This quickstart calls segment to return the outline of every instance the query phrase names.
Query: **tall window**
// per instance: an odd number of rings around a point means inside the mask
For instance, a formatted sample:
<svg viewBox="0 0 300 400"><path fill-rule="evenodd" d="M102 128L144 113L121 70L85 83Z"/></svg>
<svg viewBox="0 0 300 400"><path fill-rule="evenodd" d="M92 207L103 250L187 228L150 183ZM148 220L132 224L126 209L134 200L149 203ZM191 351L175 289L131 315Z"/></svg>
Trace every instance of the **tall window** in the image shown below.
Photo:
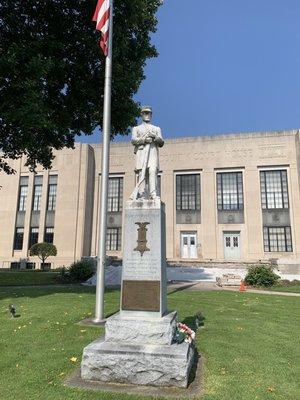
<svg viewBox="0 0 300 400"><path fill-rule="evenodd" d="M123 201L123 178L119 177L115 177L117 178L109 178L108 197L108 212L118 212L122 211Z"/></svg>
<svg viewBox="0 0 300 400"><path fill-rule="evenodd" d="M52 227L46 227L45 230L44 238L44 242L49 243L53 243L54 233L54 228Z"/></svg>
<svg viewBox="0 0 300 400"><path fill-rule="evenodd" d="M121 228L107 228L107 243L106 245L107 251L120 251L121 249L121 235L122 231Z"/></svg>
<svg viewBox="0 0 300 400"><path fill-rule="evenodd" d="M14 246L14 250L22 250L23 246L24 232L24 228L16 228L15 235Z"/></svg>
<svg viewBox="0 0 300 400"><path fill-rule="evenodd" d="M18 207L18 211L26 211L26 206L28 190L28 177L21 177L20 179L19 198Z"/></svg>
<svg viewBox="0 0 300 400"><path fill-rule="evenodd" d="M237 210L241 210L244 208L243 191L243 183L242 172L228 172L224 173L217 173L217 192L218 210L230 210L228 211Z"/></svg>
<svg viewBox="0 0 300 400"><path fill-rule="evenodd" d="M183 175L176 175L176 210L200 210L200 174L187 174Z"/></svg>
<svg viewBox="0 0 300 400"><path fill-rule="evenodd" d="M274 170L272 171L261 171L260 174L261 196L262 205L262 209L288 209L289 207L288 191L287 174L287 170Z"/></svg>
<svg viewBox="0 0 300 400"><path fill-rule="evenodd" d="M264 252L292 252L292 248L291 227L264 227Z"/></svg>
<svg viewBox="0 0 300 400"><path fill-rule="evenodd" d="M33 211L40 211L41 205L42 187L42 181L43 177L41 176L36 176L34 182L34 188L33 203L32 207Z"/></svg>
<svg viewBox="0 0 300 400"><path fill-rule="evenodd" d="M38 243L38 241L39 229L37 228L30 228L29 239L29 250L34 244Z"/></svg>
<svg viewBox="0 0 300 400"><path fill-rule="evenodd" d="M48 193L47 210L51 211L55 211L56 207L57 186L57 175L50 175L49 178Z"/></svg>

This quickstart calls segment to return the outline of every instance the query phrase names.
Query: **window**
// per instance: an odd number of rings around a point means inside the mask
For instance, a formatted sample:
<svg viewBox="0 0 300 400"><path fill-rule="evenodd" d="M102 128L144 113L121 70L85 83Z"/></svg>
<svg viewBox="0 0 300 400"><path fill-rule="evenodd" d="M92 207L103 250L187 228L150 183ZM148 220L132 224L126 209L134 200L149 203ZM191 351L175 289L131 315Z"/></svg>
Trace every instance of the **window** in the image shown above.
<svg viewBox="0 0 300 400"><path fill-rule="evenodd" d="M54 228L52 227L46 227L45 230L44 238L44 242L49 243L53 243L54 233Z"/></svg>
<svg viewBox="0 0 300 400"><path fill-rule="evenodd" d="M123 178L117 177L119 178L109 178L108 197L108 212L118 212L122 211L123 201Z"/></svg>
<svg viewBox="0 0 300 400"><path fill-rule="evenodd" d="M264 227L264 252L293 252L292 248L291 227Z"/></svg>
<svg viewBox="0 0 300 400"><path fill-rule="evenodd" d="M50 175L49 178L48 193L47 210L50 211L55 211L56 207L57 186L57 175Z"/></svg>
<svg viewBox="0 0 300 400"><path fill-rule="evenodd" d="M24 230L24 228L16 228L15 237L14 246L14 250L22 250L23 246Z"/></svg>
<svg viewBox="0 0 300 400"><path fill-rule="evenodd" d="M38 241L39 229L37 228L32 228L30 229L29 238L29 250L34 244L38 243Z"/></svg>
<svg viewBox="0 0 300 400"><path fill-rule="evenodd" d="M242 172L227 172L225 173L217 173L217 196L218 210L229 211L237 210L241 210L244 208L243 193L243 183Z"/></svg>
<svg viewBox="0 0 300 400"><path fill-rule="evenodd" d="M33 201L32 210L35 211L40 211L41 204L42 188L42 181L43 177L41 176L36 176L34 182L34 190Z"/></svg>
<svg viewBox="0 0 300 400"><path fill-rule="evenodd" d="M288 191L287 174L286 170L275 170L273 171L261 171L260 174L261 196L262 205L262 209L288 209L289 207Z"/></svg>
<svg viewBox="0 0 300 400"><path fill-rule="evenodd" d="M36 264L33 262L27 262L26 265L26 269L31 270L35 269Z"/></svg>
<svg viewBox="0 0 300 400"><path fill-rule="evenodd" d="M11 262L10 264L10 268L16 270L17 268L17 270L21 268L21 263L19 262Z"/></svg>
<svg viewBox="0 0 300 400"><path fill-rule="evenodd" d="M18 207L18 211L26 211L26 205L28 190L28 177L21 177L20 179L19 198Z"/></svg>
<svg viewBox="0 0 300 400"><path fill-rule="evenodd" d="M176 210L200 210L200 174L188 174L184 175L176 175Z"/></svg>
<svg viewBox="0 0 300 400"><path fill-rule="evenodd" d="M121 249L121 228L107 228L107 251L120 251Z"/></svg>
<svg viewBox="0 0 300 400"><path fill-rule="evenodd" d="M41 269L45 271L47 271L51 270L51 263L49 262L45 262L43 265L41 262Z"/></svg>

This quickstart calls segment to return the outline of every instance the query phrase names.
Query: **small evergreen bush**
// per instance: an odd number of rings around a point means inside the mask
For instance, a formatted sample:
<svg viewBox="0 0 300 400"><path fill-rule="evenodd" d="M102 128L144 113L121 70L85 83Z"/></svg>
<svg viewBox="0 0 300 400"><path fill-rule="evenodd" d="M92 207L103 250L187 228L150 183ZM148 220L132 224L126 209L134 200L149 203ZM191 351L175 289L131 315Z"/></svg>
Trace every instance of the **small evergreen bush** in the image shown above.
<svg viewBox="0 0 300 400"><path fill-rule="evenodd" d="M88 260L80 260L82 261L75 262L71 265L68 271L68 275L69 275L71 281L76 282L84 282L93 276L95 271L94 270L94 265L92 261Z"/></svg>
<svg viewBox="0 0 300 400"><path fill-rule="evenodd" d="M245 283L250 286L259 286L268 287L272 286L281 278L273 272L273 267L264 265L256 265L258 266L250 267L250 268L245 278Z"/></svg>

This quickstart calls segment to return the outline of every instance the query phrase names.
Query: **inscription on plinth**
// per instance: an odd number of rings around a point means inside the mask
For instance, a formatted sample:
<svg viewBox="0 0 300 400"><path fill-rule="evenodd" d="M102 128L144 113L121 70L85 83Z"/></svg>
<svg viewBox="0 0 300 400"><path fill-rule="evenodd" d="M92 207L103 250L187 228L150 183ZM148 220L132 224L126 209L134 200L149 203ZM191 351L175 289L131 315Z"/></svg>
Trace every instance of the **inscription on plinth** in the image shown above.
<svg viewBox="0 0 300 400"><path fill-rule="evenodd" d="M160 280L160 269L158 266L161 260L157 258L152 258L148 257L147 259L137 260L132 260L124 269L123 276L123 280L138 280L136 279L143 280Z"/></svg>

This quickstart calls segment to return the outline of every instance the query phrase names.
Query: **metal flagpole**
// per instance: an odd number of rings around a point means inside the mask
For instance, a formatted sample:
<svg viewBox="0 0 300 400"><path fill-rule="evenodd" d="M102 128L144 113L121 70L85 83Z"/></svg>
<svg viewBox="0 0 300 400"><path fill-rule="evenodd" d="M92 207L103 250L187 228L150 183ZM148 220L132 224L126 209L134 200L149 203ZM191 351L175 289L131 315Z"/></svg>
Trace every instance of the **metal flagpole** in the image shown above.
<svg viewBox="0 0 300 400"><path fill-rule="evenodd" d="M111 92L112 70L112 55L113 19L113 0L110 0L109 36L108 45L108 53L106 58L105 73L104 103L103 120L103 135L102 158L101 178L100 201L100 217L98 241L97 277L96 290L96 301L94 322L100 322L104 321L104 303L105 281L106 248L107 215L109 168L109 154L111 125Z"/></svg>

